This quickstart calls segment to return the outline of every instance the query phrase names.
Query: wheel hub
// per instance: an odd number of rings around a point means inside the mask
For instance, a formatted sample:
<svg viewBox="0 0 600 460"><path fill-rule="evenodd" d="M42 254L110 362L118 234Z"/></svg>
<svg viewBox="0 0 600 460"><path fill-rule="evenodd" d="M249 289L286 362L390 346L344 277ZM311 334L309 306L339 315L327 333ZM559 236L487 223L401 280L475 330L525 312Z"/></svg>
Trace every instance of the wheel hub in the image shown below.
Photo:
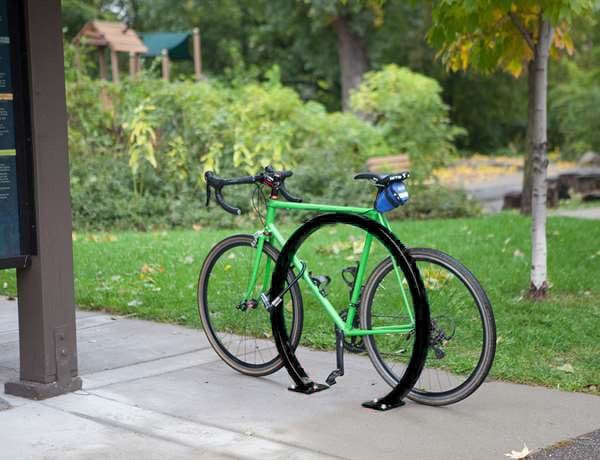
<svg viewBox="0 0 600 460"><path fill-rule="evenodd" d="M258 302L254 299L250 299L242 302L237 306L238 309L244 312L248 310L253 310L257 308L258 304Z"/></svg>

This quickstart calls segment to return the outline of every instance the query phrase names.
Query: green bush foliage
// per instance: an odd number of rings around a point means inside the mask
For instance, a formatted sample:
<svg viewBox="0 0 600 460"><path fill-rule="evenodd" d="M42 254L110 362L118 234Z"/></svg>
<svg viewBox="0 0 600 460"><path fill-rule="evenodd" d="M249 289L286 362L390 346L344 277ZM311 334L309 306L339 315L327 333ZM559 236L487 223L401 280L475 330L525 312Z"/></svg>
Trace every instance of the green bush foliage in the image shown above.
<svg viewBox="0 0 600 460"><path fill-rule="evenodd" d="M448 116L448 108L441 99L441 88L436 80L413 72L406 68L401 68L395 65L388 65L378 72L367 73L361 86L352 96L351 105L354 110L362 114L376 126L381 127L385 138L395 153L408 153L411 160L411 167L418 177L424 178L434 169L448 162L456 152L453 141L459 135L465 133L463 129L451 125Z"/></svg>
<svg viewBox="0 0 600 460"><path fill-rule="evenodd" d="M219 209L205 210L204 171L213 170L224 176L252 174L269 164L277 168L293 169L297 175L290 181L290 189L311 201L370 205L375 191L366 184L353 181L352 174L361 170L370 156L395 152L407 145L452 149L443 141L421 133L412 142L406 130L396 135L392 126L371 122L351 113L329 113L319 103L303 101L295 91L280 84L277 68L272 69L264 82L253 81L230 85L211 80L199 82L184 80L169 83L143 74L135 80L126 79L120 84L92 80L68 67L67 95L69 115L69 136L74 223L76 229L143 229L203 225L230 225L241 223ZM249 212L251 187L226 190L227 200ZM434 92L430 105L437 115L428 114L426 124L445 119L445 108L437 104L437 88L427 82ZM419 162L434 161L424 154Z"/></svg>
<svg viewBox="0 0 600 460"><path fill-rule="evenodd" d="M550 97L552 124L562 139L562 155L567 158L577 158L590 149L600 153L600 123L598 119L598 109L600 105L600 72L598 68L587 70L578 67L573 63L565 63L564 67L570 77L563 82L558 84L551 90Z"/></svg>

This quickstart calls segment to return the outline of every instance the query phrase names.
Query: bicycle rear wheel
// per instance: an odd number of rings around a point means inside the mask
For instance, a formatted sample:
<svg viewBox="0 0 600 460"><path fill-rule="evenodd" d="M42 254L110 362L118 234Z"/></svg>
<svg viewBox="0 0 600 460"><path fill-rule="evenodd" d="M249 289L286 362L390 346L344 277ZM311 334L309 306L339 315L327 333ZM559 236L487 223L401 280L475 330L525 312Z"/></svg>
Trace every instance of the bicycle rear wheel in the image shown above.
<svg viewBox="0 0 600 460"><path fill-rule="evenodd" d="M461 401L476 391L488 375L495 355L496 329L491 305L483 289L473 274L457 260L439 251L431 249L410 249L410 254L416 263L426 288L430 308L431 320L428 357L423 371L408 397L419 403L436 406L452 404ZM380 264L374 271L365 288L361 310L361 321L366 325L380 325L390 319L384 309L389 303L389 286L396 282L391 261L387 259ZM387 383L394 386L402 373L404 364L398 353L400 346L383 342L379 337L366 337L365 345L375 367Z"/></svg>
<svg viewBox="0 0 600 460"><path fill-rule="evenodd" d="M269 314L259 300L264 287L263 279L270 281L270 273L265 274L267 258L271 260L270 265L271 271L280 252L265 241L255 289L251 294L253 299L244 299L245 293L252 271L257 249L253 235L235 235L221 241L210 251L205 260L199 277L198 288L198 307L203 328L211 345L224 362L237 371L247 375L256 376L270 375L280 369L283 364L273 340ZM294 348L298 345L302 329L302 298L298 286L294 284L285 300L286 318L286 325ZM252 300L252 303L241 304L242 300ZM288 280L294 278L290 270Z"/></svg>

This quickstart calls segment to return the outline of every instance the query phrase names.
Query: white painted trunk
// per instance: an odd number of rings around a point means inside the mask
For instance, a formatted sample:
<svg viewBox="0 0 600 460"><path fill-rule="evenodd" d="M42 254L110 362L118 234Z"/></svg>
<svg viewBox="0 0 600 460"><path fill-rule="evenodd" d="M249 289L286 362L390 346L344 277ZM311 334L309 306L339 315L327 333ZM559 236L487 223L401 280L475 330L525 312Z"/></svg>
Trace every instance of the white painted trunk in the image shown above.
<svg viewBox="0 0 600 460"><path fill-rule="evenodd" d="M552 26L546 20L541 20L539 39L535 48L535 56L533 66L534 75L533 84L534 95L531 99L534 105L533 110L529 111L530 121L530 147L532 155L532 200L531 204L532 226L532 261L530 294L534 297L543 297L546 293L548 285L547 280L547 253L546 230L546 206L547 186L546 182L548 161L547 156L547 85L549 52L553 31Z"/></svg>
<svg viewBox="0 0 600 460"><path fill-rule="evenodd" d="M528 122L526 138L527 153L524 161L521 205L520 210L523 215L531 215L532 195L532 180L533 144L533 134L532 134L535 105L534 97L535 93L535 61L528 62Z"/></svg>

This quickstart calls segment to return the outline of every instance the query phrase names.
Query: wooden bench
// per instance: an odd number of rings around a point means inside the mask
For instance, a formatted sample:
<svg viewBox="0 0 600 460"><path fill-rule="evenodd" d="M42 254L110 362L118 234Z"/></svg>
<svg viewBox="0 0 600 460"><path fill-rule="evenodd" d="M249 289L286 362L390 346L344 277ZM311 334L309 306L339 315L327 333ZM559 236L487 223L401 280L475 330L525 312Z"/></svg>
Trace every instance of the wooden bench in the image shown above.
<svg viewBox="0 0 600 460"><path fill-rule="evenodd" d="M410 164L408 155L404 154L396 155L372 157L367 160L366 166L368 171L373 172L398 172L408 170Z"/></svg>
<svg viewBox="0 0 600 460"><path fill-rule="evenodd" d="M546 204L548 208L556 208L559 204L559 181L555 178L549 178L547 181L547 202ZM522 195L522 191L512 191L514 192L509 192L504 195L502 210L511 209L518 209L521 207Z"/></svg>
<svg viewBox="0 0 600 460"><path fill-rule="evenodd" d="M594 173L588 174L581 175L576 178L575 185L575 189L577 193L584 194L600 191L600 174Z"/></svg>

